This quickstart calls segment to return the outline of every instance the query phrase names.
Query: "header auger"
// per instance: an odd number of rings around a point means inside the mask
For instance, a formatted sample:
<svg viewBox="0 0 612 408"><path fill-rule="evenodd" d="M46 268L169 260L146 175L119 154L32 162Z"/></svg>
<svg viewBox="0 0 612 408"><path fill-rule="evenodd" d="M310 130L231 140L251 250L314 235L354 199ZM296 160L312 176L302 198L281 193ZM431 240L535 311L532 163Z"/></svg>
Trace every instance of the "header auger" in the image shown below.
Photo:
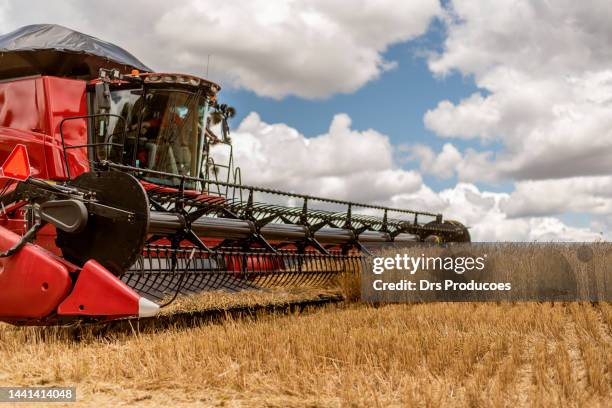
<svg viewBox="0 0 612 408"><path fill-rule="evenodd" d="M150 316L178 295L218 289L235 291L275 286L321 285L334 280L339 274L358 271L367 244L406 241L466 242L471 238L465 226L434 213L391 208L285 192L243 184L232 158L227 123L222 123L221 138L210 131L209 111L216 109L217 84L190 75L154 73L128 53L105 42L103 47L89 46L101 41L60 26L28 26L0 38L0 158L7 158L0 174L5 179L0 195L2 218L0 222L0 320L21 324L57 324L75 319L102 320L133 316ZM215 163L215 149L229 148L228 164ZM87 41L74 41L78 35ZM28 76L17 75L20 69Z"/></svg>

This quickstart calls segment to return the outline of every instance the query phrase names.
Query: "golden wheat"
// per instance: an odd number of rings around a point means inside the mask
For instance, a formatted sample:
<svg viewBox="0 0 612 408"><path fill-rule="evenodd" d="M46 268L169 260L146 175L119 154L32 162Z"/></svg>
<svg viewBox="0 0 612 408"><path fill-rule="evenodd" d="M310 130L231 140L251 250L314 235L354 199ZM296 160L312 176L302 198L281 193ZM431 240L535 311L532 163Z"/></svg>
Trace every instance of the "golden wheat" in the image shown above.
<svg viewBox="0 0 612 408"><path fill-rule="evenodd" d="M73 385L77 387L79 405L179 406L188 404L247 406L431 406L447 405L468 406L608 406L611 394L612 348L609 304L537 304L437 303L374 307L357 304L329 308L298 316L273 315L199 326L195 328L177 327L153 333L118 331L95 336L85 328L77 339L64 328L19 328L0 325L0 385Z"/></svg>

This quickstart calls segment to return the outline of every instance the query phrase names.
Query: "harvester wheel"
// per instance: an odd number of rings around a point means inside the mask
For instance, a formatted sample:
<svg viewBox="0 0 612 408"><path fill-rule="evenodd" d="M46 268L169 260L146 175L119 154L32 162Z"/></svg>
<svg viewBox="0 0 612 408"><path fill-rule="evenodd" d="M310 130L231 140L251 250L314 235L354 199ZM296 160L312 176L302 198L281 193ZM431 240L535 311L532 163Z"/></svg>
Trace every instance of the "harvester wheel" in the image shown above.
<svg viewBox="0 0 612 408"><path fill-rule="evenodd" d="M434 244L440 244L444 242L444 240L442 236L436 234L432 234L425 237L424 242Z"/></svg>
<svg viewBox="0 0 612 408"><path fill-rule="evenodd" d="M446 223L448 223L460 228L460 232L456 234L455 234L454 238L451 242L462 242L467 243L471 242L471 237L468 228L466 227L461 223L457 221L453 220L447 220Z"/></svg>
<svg viewBox="0 0 612 408"><path fill-rule="evenodd" d="M467 227L455 220L446 220L445 222L439 223L435 221L425 224L426 227L444 229L450 226L454 227L454 231L446 233L441 231L428 234L427 233L422 236L422 241L437 244L452 242L464 243L471 242L471 237Z"/></svg>

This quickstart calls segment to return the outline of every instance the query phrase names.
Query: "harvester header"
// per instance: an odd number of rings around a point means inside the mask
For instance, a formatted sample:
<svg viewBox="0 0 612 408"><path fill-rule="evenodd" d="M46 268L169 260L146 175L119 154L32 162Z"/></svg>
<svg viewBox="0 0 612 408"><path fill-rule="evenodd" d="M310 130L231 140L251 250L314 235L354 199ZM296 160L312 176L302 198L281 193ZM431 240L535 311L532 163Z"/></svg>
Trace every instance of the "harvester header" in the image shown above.
<svg viewBox="0 0 612 408"><path fill-rule="evenodd" d="M153 72L129 53L116 46L62 27L46 25L26 27L0 37L0 161L4 160L0 185L0 264L0 320L18 324L59 324L76 320L98 321L134 316L150 316L177 297L208 290L254 290L273 286L322 285L334 281L340 274L357 272L368 244L414 241L469 242L469 231L458 222L446 220L440 214L298 194L243 184L239 167L233 162L227 107L216 102L219 85L193 75ZM220 136L210 128L213 116L222 122ZM215 152L225 148L227 161L220 162Z"/></svg>

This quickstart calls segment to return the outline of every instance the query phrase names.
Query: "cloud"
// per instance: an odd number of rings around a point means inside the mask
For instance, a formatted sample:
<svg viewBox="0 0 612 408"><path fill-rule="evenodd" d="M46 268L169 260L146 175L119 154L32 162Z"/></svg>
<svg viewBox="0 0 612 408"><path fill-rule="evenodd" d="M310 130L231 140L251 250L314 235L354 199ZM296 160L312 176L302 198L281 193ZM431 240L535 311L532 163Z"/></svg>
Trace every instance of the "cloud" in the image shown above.
<svg viewBox="0 0 612 408"><path fill-rule="evenodd" d="M353 92L395 66L396 62L384 60L383 53L390 45L417 37L426 31L431 20L441 12L438 1L403 2L368 0L331 2L320 0L296 0L281 2L246 0L227 2L200 0L173 2L159 0L122 2L114 0L101 3L76 1L55 2L27 0L12 4L8 18L11 24L2 26L13 29L21 25L44 22L56 22L116 43L137 54L147 64L159 70L188 72L202 75L206 73L207 57L211 54L211 75L214 80L237 87L251 90L259 95L277 98L293 95L309 98L322 98L338 93Z"/></svg>
<svg viewBox="0 0 612 408"><path fill-rule="evenodd" d="M557 218L548 216L509 217L505 210L505 204L511 201L512 197L506 193L497 193L481 191L472 184L459 183L456 187L442 191L438 194L447 204L445 209L449 216L456 217L472 227L470 231L475 240L489 241L591 241L602 238L602 236L589 228L582 228L570 227Z"/></svg>
<svg viewBox="0 0 612 408"><path fill-rule="evenodd" d="M577 177L558 180L549 180L529 181L517 183L507 202L501 207L511 217L518 217L548 215L559 215L567 212L584 213L595 215L606 216L612 213L612 176L600 176L598 177Z"/></svg>
<svg viewBox="0 0 612 408"><path fill-rule="evenodd" d="M9 23L8 16L10 5L9 1L7 0L0 0L0 27L4 27L8 26Z"/></svg>
<svg viewBox="0 0 612 408"><path fill-rule="evenodd" d="M452 143L445 143L438 154L433 149L425 145L419 144L412 146L406 147L402 149L413 154L408 158L419 162L421 171L426 174L431 174L440 179L447 179L456 174L461 181L470 181L474 180L483 181L494 181L497 179L495 169L491 162L492 152L483 152L472 149L467 149L461 153Z"/></svg>
<svg viewBox="0 0 612 408"><path fill-rule="evenodd" d="M520 80L502 80L491 95L486 97L476 94L455 105L447 101L441 102L436 109L428 111L424 119L427 127L445 138L477 139L485 141L498 140L504 147L502 151L488 152L489 159L482 162L481 172L461 173L461 168L457 169L459 177L467 181L479 181L485 177L495 179L540 179L611 174L612 168L612 100L605 97L612 94L612 71L607 70L596 73L586 73L581 76L541 80L524 77ZM490 75L502 75L497 72Z"/></svg>
<svg viewBox="0 0 612 408"><path fill-rule="evenodd" d="M430 66L433 72L443 74L453 70L482 77L499 67L526 72L542 77L549 75L557 76L561 70L566 76L590 70L606 69L612 56L609 44L612 37L612 27L609 23L612 16L612 11L607 0L597 0L587 3L568 0L558 0L553 3L525 0L502 0L494 2L483 0L453 0L446 16L448 31L444 51L431 59Z"/></svg>
<svg viewBox="0 0 612 408"><path fill-rule="evenodd" d="M455 187L436 192L426 185L418 172L405 170L399 167L392 157L395 148L386 136L374 130L358 131L351 128L351 118L345 114L339 114L334 117L327 132L312 138L307 138L296 130L282 123L272 124L266 123L255 113L250 113L232 134L236 163L243 169L243 181L247 183L315 195L438 213L443 213L448 219L456 219L470 226L473 239L482 241L511 240L518 241L583 240L587 241L601 238L596 229L571 227L549 214L553 208L539 210L533 206L546 201L545 190L533 203L528 200L531 190L538 190L538 186L521 185L514 194L482 191L471 183L460 183ZM441 162L429 164L443 174L454 162L457 152L449 143L444 147ZM596 194L607 189L603 180L584 190L584 194ZM227 161L227 149L220 147L214 151L219 163ZM595 208L586 202L574 209L587 211ZM423 147L420 152L424 156L432 152Z"/></svg>
<svg viewBox="0 0 612 408"><path fill-rule="evenodd" d="M436 193L424 185L418 192L411 194L399 194L389 199L392 206L410 208L426 208L443 213L447 219L454 219L459 220L470 228L470 232L473 241L519 241L526 242L539 241L543 242L554 241L595 241L605 237L597 231L610 231L604 225L612 225L612 220L603 218L588 228L579 228L570 226L555 217L540 214L511 217L506 211L507 205L513 198L510 194L482 191L472 184L466 183L459 183L454 187Z"/></svg>
<svg viewBox="0 0 612 408"><path fill-rule="evenodd" d="M553 4L526 1L496 2L454 0L445 15L448 32L443 51L429 58L429 67L433 73L442 76L454 71L473 77L481 90L456 103L444 99L424 115L424 126L448 141L438 153L429 147L414 148L414 155L420 162L422 172L442 178L456 177L468 183L510 181L514 183L514 191L500 198L481 225L510 225L518 231L525 228L541 230L528 236L567 235L569 231L583 237L584 230L565 230L556 217L566 214L587 214L591 221L590 231L609 231L612 226L610 189L612 181L612 96L612 53L606 45L612 38L612 27L607 23L611 10L602 2L599 7L578 2L560 1ZM470 148L459 149L459 143L470 140ZM483 229L480 234L492 236ZM541 232L545 225L548 233Z"/></svg>
<svg viewBox="0 0 612 408"><path fill-rule="evenodd" d="M492 131L494 131L500 120L500 111L498 106L496 106L496 101L489 98L485 98L480 94L476 93L468 98L463 100L460 104L456 105L447 100L441 101L435 109L427 111L424 117L425 126L439 135L443 137L468 139L478 137L485 140L493 137Z"/></svg>
<svg viewBox="0 0 612 408"><path fill-rule="evenodd" d="M398 191L412 192L418 190L422 183L420 175L413 171L402 170L394 165L392 155L393 151L388 137L373 130L357 131L351 129L351 120L347 114L339 114L334 117L328 132L313 138L306 138L296 130L284 124L267 124L255 113L250 113L232 134L236 162L242 167L245 181L287 190L347 199L352 199L370 202L383 202Z"/></svg>
<svg viewBox="0 0 612 408"><path fill-rule="evenodd" d="M450 143L446 143L439 154L436 154L429 146L417 144L417 145L408 147L407 150L413 153L412 158L420 161L421 169L423 172L435 175L439 178L448 178L452 176L456 170L457 166L461 164L463 160L461 153Z"/></svg>
<svg viewBox="0 0 612 408"><path fill-rule="evenodd" d="M541 180L582 176L602 176L612 173L612 50L607 46L612 38L612 26L609 22L612 12L604 0L597 5L563 0L553 3L522 1L508 1L496 2L455 0L447 10L446 20L448 32L443 51L430 57L429 66L434 74L443 75L456 71L473 78L482 90L456 103L444 100L424 115L425 126L443 138L470 140L481 144L481 148L461 151L462 160L456 160L455 174L462 180L472 182L498 180ZM426 157L430 162L442 161L444 151ZM493 141L502 149L489 147Z"/></svg>

